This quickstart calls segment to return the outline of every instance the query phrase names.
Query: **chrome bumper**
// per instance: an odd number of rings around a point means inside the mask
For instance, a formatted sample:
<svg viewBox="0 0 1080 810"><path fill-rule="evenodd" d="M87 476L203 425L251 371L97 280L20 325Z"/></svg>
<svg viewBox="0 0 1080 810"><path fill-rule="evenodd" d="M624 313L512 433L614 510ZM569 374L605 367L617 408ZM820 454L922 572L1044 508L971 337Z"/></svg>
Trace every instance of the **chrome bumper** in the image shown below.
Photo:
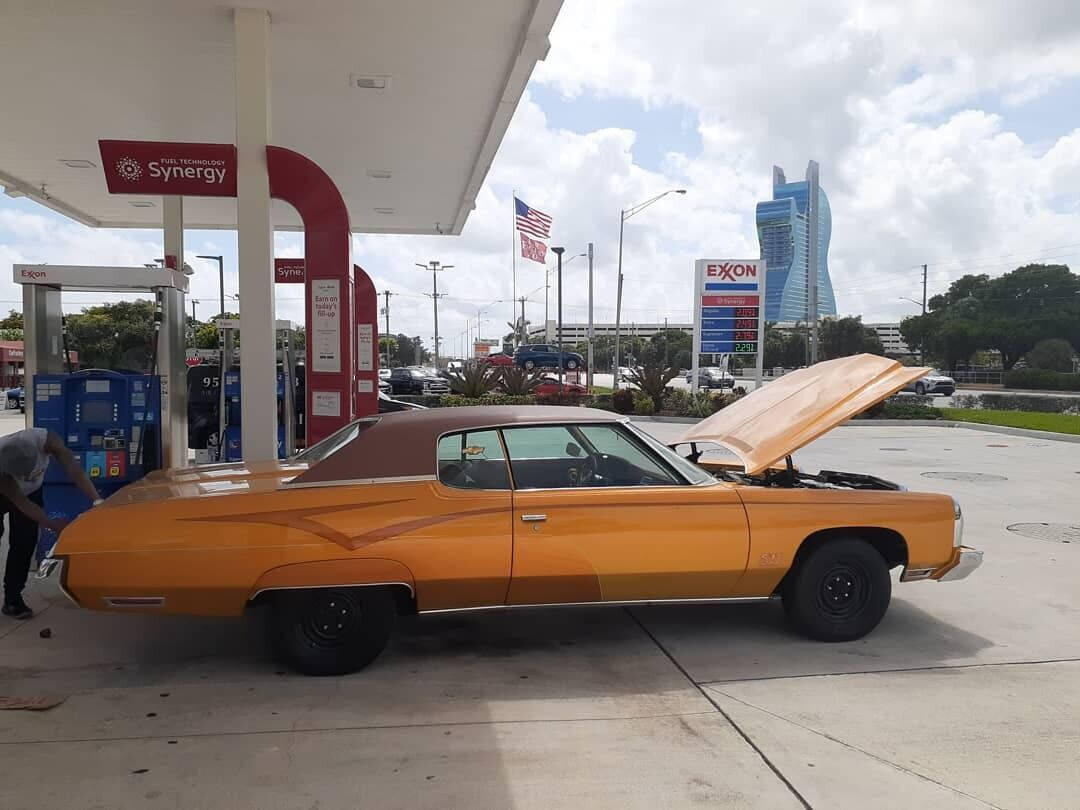
<svg viewBox="0 0 1080 810"><path fill-rule="evenodd" d="M77 603L64 587L64 573L65 559L49 557L42 561L34 577L34 590L36 594L51 604L69 607L78 607Z"/></svg>
<svg viewBox="0 0 1080 810"><path fill-rule="evenodd" d="M948 568L945 573L938 577L938 581L954 581L964 579L979 567L983 560L983 552L966 547L961 547L957 549L958 560Z"/></svg>

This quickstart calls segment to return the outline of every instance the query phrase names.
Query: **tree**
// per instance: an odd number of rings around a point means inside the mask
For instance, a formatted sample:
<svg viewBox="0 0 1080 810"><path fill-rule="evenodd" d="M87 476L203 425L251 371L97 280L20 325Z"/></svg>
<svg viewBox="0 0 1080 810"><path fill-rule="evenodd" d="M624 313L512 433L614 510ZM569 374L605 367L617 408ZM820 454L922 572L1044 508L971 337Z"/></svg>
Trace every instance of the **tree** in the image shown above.
<svg viewBox="0 0 1080 810"><path fill-rule="evenodd" d="M901 324L901 332L908 344L951 369L979 350L990 349L997 351L1006 370L1043 339L1060 338L1080 346L1080 278L1063 265L1024 265L993 280L986 275L968 275L954 281L946 293L931 297L927 314L905 319Z"/></svg>
<svg viewBox="0 0 1080 810"><path fill-rule="evenodd" d="M1073 372L1073 359L1075 352L1072 345L1066 339L1056 338L1041 340L1025 356L1028 365L1033 368L1064 372Z"/></svg>
<svg viewBox="0 0 1080 810"><path fill-rule="evenodd" d="M499 381L498 376L494 368L483 364L470 364L459 372L451 373L449 377L449 383L454 392L468 398L480 398L494 390Z"/></svg>
<svg viewBox="0 0 1080 810"><path fill-rule="evenodd" d="M830 318L822 321L819 329L820 353L823 359L833 359L863 353L884 355L884 348L875 331L862 325L861 316L850 316L843 318Z"/></svg>
<svg viewBox="0 0 1080 810"><path fill-rule="evenodd" d="M765 329L764 352L764 368L778 367L789 368L798 368L806 365L806 343L803 330L797 323L795 331L785 332L775 329L774 324L767 323Z"/></svg>
<svg viewBox="0 0 1080 810"><path fill-rule="evenodd" d="M395 346L391 353L391 367L422 365L430 360L432 356L423 345L422 340L418 337L410 337L400 333L393 337ZM416 357L418 347L420 356Z"/></svg>
<svg viewBox="0 0 1080 810"><path fill-rule="evenodd" d="M24 326L22 312L17 310L11 309L9 315L0 320L0 329L14 329L23 330Z"/></svg>
<svg viewBox="0 0 1080 810"><path fill-rule="evenodd" d="M503 393L513 396L529 395L541 383L542 375L536 372L530 372L519 366L512 365L501 367L499 375L499 386Z"/></svg>
<svg viewBox="0 0 1080 810"><path fill-rule="evenodd" d="M645 395L651 398L657 411L662 409L663 399L668 383L678 375L678 370L656 362L650 362L640 366L630 366L629 380L634 385Z"/></svg>
<svg viewBox="0 0 1080 810"><path fill-rule="evenodd" d="M692 336L684 331L671 329L658 332L642 347L641 358L643 362L658 362L678 368L689 368L691 364Z"/></svg>

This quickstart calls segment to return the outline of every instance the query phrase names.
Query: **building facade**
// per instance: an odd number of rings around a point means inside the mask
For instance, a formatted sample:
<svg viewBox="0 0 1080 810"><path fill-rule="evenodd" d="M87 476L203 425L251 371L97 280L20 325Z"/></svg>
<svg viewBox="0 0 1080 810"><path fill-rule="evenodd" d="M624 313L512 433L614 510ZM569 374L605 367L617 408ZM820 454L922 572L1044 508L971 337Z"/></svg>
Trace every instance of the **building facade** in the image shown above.
<svg viewBox="0 0 1080 810"><path fill-rule="evenodd" d="M816 278L818 318L836 315L836 303L828 270L827 257L831 233L831 213L827 196L817 183L817 163L810 161L805 181L788 183L781 168L773 166L773 199L757 203L756 219L761 255L766 261L765 318L769 321L807 321L812 307L810 292Z"/></svg>
<svg viewBox="0 0 1080 810"><path fill-rule="evenodd" d="M900 331L900 323L867 323L863 325L875 331L882 343L886 354L895 357L910 357L915 355L904 340Z"/></svg>
<svg viewBox="0 0 1080 810"><path fill-rule="evenodd" d="M682 331L692 335L694 325L683 323L630 323L621 323L619 331L622 338L638 337L647 339L666 329ZM528 329L527 337L530 343L553 343L557 341L557 321L552 320L547 322L547 329L543 325ZM569 323L563 322L563 342L567 344L575 343L588 339L588 323ZM595 323L593 328L596 337L614 337L616 332L615 323Z"/></svg>

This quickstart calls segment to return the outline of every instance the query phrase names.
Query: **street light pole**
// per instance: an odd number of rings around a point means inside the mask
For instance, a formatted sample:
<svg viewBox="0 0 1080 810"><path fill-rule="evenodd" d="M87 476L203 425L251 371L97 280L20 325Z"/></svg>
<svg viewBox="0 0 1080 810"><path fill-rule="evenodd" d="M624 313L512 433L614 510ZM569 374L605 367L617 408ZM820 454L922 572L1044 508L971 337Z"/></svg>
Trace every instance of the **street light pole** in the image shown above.
<svg viewBox="0 0 1080 810"><path fill-rule="evenodd" d="M587 251L589 267L588 274L588 327L587 358L587 387L591 394L593 383L593 368L594 358L593 354L594 332L593 303L593 243L589 242Z"/></svg>
<svg viewBox="0 0 1080 810"><path fill-rule="evenodd" d="M557 310L558 326L557 330L558 348L559 379L560 395L564 391L564 359L563 336L562 305L562 272L564 247L553 247L552 250L557 256L558 289Z"/></svg>
<svg viewBox="0 0 1080 810"><path fill-rule="evenodd" d="M434 345L434 361L436 372L439 368L439 343L438 320L438 300L440 296L437 287L437 274L439 271L453 268L453 265L440 265L440 262L432 260L426 266L425 264L415 263L417 267L427 270L431 269L433 282L433 291L430 295L433 301L433 311L434 333L433 339Z"/></svg>
<svg viewBox="0 0 1080 810"><path fill-rule="evenodd" d="M390 336L390 298L393 294L390 290L384 291L385 303L384 311L385 319L385 326L387 339L386 356L386 368L390 369L391 365Z"/></svg>
<svg viewBox="0 0 1080 810"><path fill-rule="evenodd" d="M226 428L226 399L225 394L226 354L226 343L224 334L219 331L219 340L220 344L219 359L218 422L216 460L220 462L224 457L225 432ZM219 330L221 330L225 316L225 302L223 267L223 255L197 255L198 258L217 261L219 271L219 302L220 306L219 325ZM232 363L232 357L228 357L228 363Z"/></svg>
<svg viewBox="0 0 1080 810"><path fill-rule="evenodd" d="M618 374L620 347L620 334L621 306L623 282L622 265L624 229L625 221L669 194L674 193L682 195L686 195L686 189L670 189L644 202L620 211L620 227L618 257L617 298L615 332L615 353L613 370L613 387L618 389Z"/></svg>

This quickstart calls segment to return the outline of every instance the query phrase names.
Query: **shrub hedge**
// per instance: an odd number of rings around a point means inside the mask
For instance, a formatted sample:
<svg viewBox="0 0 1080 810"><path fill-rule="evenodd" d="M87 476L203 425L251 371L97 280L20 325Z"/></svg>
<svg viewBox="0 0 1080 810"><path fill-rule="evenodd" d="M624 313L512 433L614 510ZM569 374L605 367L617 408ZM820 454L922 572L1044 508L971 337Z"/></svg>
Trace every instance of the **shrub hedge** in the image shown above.
<svg viewBox="0 0 1080 810"><path fill-rule="evenodd" d="M1003 377L1003 383L1006 388L1025 389L1080 391L1080 373L1069 373L1040 369L1016 369L1006 372Z"/></svg>

